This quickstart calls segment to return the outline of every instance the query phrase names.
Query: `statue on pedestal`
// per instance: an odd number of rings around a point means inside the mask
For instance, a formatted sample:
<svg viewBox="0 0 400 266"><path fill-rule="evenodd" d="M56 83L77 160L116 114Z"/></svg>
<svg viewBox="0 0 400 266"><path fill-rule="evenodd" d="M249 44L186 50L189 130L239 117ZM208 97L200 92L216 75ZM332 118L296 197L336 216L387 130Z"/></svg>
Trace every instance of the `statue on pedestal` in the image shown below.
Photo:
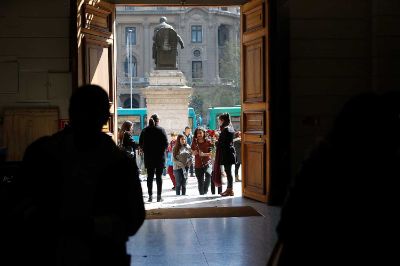
<svg viewBox="0 0 400 266"><path fill-rule="evenodd" d="M178 42L183 50L184 44L180 36L178 35L173 27L167 23L167 17L160 17L160 23L154 29L152 53L152 56L155 62L156 68L154 68L158 70L169 69L177 69L176 63L177 49Z"/></svg>

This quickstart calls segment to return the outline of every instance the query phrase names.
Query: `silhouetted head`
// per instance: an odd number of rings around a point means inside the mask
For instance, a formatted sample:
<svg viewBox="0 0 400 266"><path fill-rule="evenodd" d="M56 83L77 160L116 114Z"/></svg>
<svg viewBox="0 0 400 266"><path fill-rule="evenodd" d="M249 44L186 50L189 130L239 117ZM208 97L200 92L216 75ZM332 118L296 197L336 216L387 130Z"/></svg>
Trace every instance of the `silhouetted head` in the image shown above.
<svg viewBox="0 0 400 266"><path fill-rule="evenodd" d="M95 85L85 85L78 88L72 95L70 99L69 112L70 119L71 125L74 130L90 132L97 131L101 131L103 125L107 123L110 115L109 108L109 99L107 94L105 90L99 86Z"/></svg>
<svg viewBox="0 0 400 266"><path fill-rule="evenodd" d="M224 113L220 115L219 116L219 124L221 127L225 127L230 125L231 124L231 120L230 115L229 113Z"/></svg>
<svg viewBox="0 0 400 266"><path fill-rule="evenodd" d="M164 16L163 15L160 19L160 23L167 22L167 18Z"/></svg>
<svg viewBox="0 0 400 266"><path fill-rule="evenodd" d="M157 126L159 123L159 118L157 114L154 114L150 117L149 122L149 126Z"/></svg>

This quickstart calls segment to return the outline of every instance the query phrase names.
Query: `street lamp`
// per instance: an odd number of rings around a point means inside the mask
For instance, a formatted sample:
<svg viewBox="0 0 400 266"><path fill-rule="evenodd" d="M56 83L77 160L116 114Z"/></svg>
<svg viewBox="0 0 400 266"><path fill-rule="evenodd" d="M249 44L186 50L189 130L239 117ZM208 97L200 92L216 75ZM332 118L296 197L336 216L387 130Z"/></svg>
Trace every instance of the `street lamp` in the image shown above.
<svg viewBox="0 0 400 266"><path fill-rule="evenodd" d="M133 31L132 29L128 29L127 41L128 51L128 68L130 80L130 107L132 110L133 100L133 86L132 81L133 83L132 70L132 35Z"/></svg>

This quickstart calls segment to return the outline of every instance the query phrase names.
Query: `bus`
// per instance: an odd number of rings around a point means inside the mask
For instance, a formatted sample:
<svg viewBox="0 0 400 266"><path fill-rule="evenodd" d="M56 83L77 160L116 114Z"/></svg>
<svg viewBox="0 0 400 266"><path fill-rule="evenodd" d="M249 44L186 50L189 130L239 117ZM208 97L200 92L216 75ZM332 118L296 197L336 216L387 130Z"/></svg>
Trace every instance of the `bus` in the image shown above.
<svg viewBox="0 0 400 266"><path fill-rule="evenodd" d="M237 131L240 130L241 124L241 107L242 106L238 105L237 106L229 107L212 107L208 108L208 115L209 121L208 128L212 130L216 130L218 127L218 118L220 114L225 113L229 113L231 117L231 121L235 130Z"/></svg>
<svg viewBox="0 0 400 266"><path fill-rule="evenodd" d="M117 118L118 128L122 128L121 127L124 121L128 120L133 123L134 139L137 143L139 141L139 137L143 128L147 126L148 121L147 120L147 108L132 108L134 109L126 108L117 108ZM194 109L190 107L188 110L188 117L189 125L193 128L197 128L197 120L196 115Z"/></svg>

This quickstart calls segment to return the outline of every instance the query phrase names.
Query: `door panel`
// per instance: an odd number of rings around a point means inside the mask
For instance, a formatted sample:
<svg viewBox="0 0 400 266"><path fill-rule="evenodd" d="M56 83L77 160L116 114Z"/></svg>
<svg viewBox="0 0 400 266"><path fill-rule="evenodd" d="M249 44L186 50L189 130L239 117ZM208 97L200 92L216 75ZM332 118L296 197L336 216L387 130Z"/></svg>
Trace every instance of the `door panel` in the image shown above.
<svg viewBox="0 0 400 266"><path fill-rule="evenodd" d="M242 73L242 120L243 136L242 140L243 160L242 168L243 190L243 196L264 202L268 201L270 187L269 148L269 80L268 55L269 47L268 24L268 0L254 0L242 6L242 14L241 18L242 32L242 57L241 61Z"/></svg>
<svg viewBox="0 0 400 266"><path fill-rule="evenodd" d="M248 43L243 44L244 68L244 88L243 86L244 97L243 102L256 102L263 101L264 97L264 93L263 86L264 88L263 75L263 53L264 55L263 46L263 39L262 37Z"/></svg>
<svg viewBox="0 0 400 266"><path fill-rule="evenodd" d="M114 57L114 31L115 9L114 5L103 1L77 0L76 4L77 18L77 78L77 85L92 84L101 85L109 95L110 107L110 111L111 115L108 123L102 130L116 137L116 96L115 68Z"/></svg>
<svg viewBox="0 0 400 266"><path fill-rule="evenodd" d="M258 199L263 199L258 196L265 194L265 182L264 178L265 172L264 162L265 158L265 143L254 143L248 142L244 144L244 155L247 165L245 168L245 176L252 176L252 178L247 179L246 186L246 190L247 194L252 196Z"/></svg>

